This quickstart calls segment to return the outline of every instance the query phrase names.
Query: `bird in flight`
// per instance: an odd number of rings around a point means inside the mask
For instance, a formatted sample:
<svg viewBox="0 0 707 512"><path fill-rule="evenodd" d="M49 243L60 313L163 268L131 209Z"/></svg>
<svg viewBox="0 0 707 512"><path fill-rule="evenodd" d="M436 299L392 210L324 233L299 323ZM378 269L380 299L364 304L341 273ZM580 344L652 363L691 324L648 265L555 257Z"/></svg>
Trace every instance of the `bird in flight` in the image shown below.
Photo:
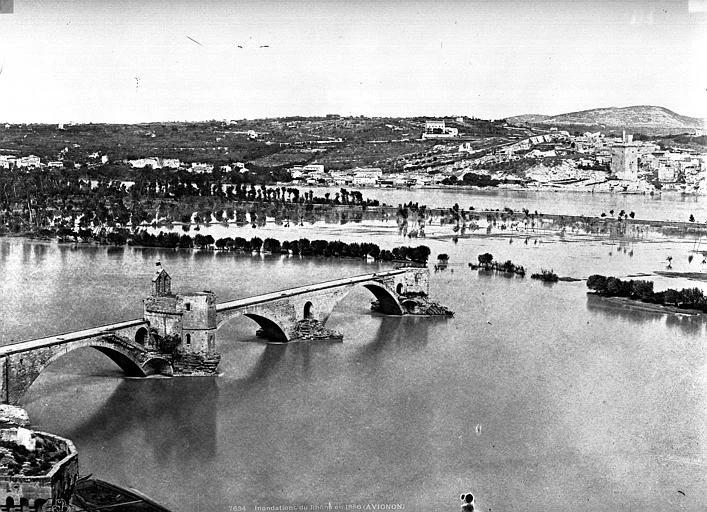
<svg viewBox="0 0 707 512"><path fill-rule="evenodd" d="M235 43L237 48L241 49L260 48L268 48L271 46L268 44L259 44L255 41L254 41L252 36L249 36L247 40Z"/></svg>
<svg viewBox="0 0 707 512"><path fill-rule="evenodd" d="M204 45L198 41L187 35L186 36L187 38L198 45L203 47Z"/></svg>

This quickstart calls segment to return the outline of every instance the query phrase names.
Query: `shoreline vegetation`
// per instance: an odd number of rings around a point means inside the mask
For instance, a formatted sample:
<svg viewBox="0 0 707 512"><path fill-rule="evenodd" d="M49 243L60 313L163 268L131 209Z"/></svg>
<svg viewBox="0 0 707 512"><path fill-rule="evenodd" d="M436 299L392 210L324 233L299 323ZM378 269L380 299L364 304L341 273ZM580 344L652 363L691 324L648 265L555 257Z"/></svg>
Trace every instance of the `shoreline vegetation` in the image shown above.
<svg viewBox="0 0 707 512"><path fill-rule="evenodd" d="M493 271L501 273L520 275L520 277L524 277L526 272L524 267L519 265L514 264L511 260L501 263L494 261L492 254L489 253L479 254L477 258L479 263L475 264L471 262L467 263L470 269L474 270Z"/></svg>
<svg viewBox="0 0 707 512"><path fill-rule="evenodd" d="M567 233L582 233L623 237L641 237L649 230L656 230L663 234L707 236L707 225L696 221L694 215L684 221L637 219L635 212L597 211L593 216L546 214L528 209L482 209L469 205L466 209L456 204L445 207L432 207L411 202L394 206L364 197L364 192L343 188L320 195L293 187L245 183L238 173L204 174L143 169L133 171L131 185L119 180L106 178L90 179L79 169L15 170L0 174L0 235L48 236L62 229L122 230L179 225L187 232L190 228L216 224L259 227L271 223L287 227L320 221L339 224L369 220L396 220L401 234L412 238L425 236L425 227L433 224L451 225L453 237L463 237L468 234L521 231L528 233L555 230L563 236Z"/></svg>
<svg viewBox="0 0 707 512"><path fill-rule="evenodd" d="M663 291L654 292L654 282L646 280L622 280L615 277L609 277L596 274L590 276L587 280L587 286L590 290L589 294L607 298L620 299L624 302L629 301L646 307L652 311L661 311L657 308L665 308L669 311L676 312L692 312L707 313L707 298L700 288L684 288L680 290L669 288Z"/></svg>
<svg viewBox="0 0 707 512"><path fill-rule="evenodd" d="M129 237L117 232L109 233L102 239L98 240L93 237L93 233L81 232L72 232L75 241L59 238L59 243L79 243L79 237L82 243L93 243L117 247L126 246L145 248L182 249L194 249L205 251L229 252L243 254L279 254L301 256L365 259L373 261L426 264L431 252L430 248L424 245L414 246L396 246L389 250L372 243L348 243L340 241L312 240L305 238L281 241L270 237L263 239L256 237L248 239L241 237L227 237L215 239L210 235L197 234L193 237L187 234L169 233L160 232L157 236L142 230Z"/></svg>

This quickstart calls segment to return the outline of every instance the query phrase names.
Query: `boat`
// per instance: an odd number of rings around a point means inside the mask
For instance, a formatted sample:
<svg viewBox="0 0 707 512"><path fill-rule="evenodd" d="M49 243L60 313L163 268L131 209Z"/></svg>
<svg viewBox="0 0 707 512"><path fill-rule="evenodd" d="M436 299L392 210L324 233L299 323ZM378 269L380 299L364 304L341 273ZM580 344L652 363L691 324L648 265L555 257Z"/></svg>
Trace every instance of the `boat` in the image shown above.
<svg viewBox="0 0 707 512"><path fill-rule="evenodd" d="M72 500L72 512L97 512L101 511L122 512L171 512L170 510L157 503L136 489L126 489L110 483L94 478L89 475L77 481Z"/></svg>

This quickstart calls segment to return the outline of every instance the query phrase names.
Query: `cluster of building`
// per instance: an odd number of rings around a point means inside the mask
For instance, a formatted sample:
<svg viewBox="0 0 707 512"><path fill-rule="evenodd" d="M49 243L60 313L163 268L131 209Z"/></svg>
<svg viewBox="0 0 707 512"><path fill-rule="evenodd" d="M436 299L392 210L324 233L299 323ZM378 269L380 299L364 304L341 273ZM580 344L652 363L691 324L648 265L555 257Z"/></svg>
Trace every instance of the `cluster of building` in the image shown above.
<svg viewBox="0 0 707 512"><path fill-rule="evenodd" d="M688 192L707 192L707 155L688 150L662 150L657 144L647 141L634 141L631 135L613 138L598 132L576 135L552 128L547 133L537 134L491 147L480 146L477 141L466 141L453 146L441 144L433 148L435 159L423 159L416 164L405 165L401 173L383 173L380 168L355 168L347 170L325 170L324 165L314 164L291 167L290 172L295 182L303 185L322 186L367 186L390 187L432 186L463 180L467 173L486 175L511 187L518 186L585 189L590 186L595 191L650 192L658 188ZM446 137L443 121L428 121L427 129L439 131L435 135ZM523 160L532 164L522 166L527 171L519 172L510 167L497 165Z"/></svg>
<svg viewBox="0 0 707 512"><path fill-rule="evenodd" d="M13 168L32 168L41 166L41 161L40 157L33 155L19 157L12 155L0 155L0 168L6 169Z"/></svg>
<svg viewBox="0 0 707 512"><path fill-rule="evenodd" d="M197 162L187 163L175 158L147 157L121 161L133 169L181 169L196 173L212 173L215 168L214 164ZM61 160L42 160L39 156L33 155L26 156L0 155L0 169L26 169L49 168L63 168L67 165L67 161ZM223 165L218 168L225 172L237 171L241 173L246 173L250 171L243 162L236 162L231 165ZM88 159L87 165L103 165L109 163L109 156L92 153ZM81 168L84 164L71 162L75 168Z"/></svg>
<svg viewBox="0 0 707 512"><path fill-rule="evenodd" d="M511 139L490 137L484 140L477 137L469 140L460 137L459 128L448 126L444 119L426 120L421 139L440 139L435 146L420 153L410 154L395 162L398 172L384 172L380 167L357 167L350 169L326 169L323 164L296 165L288 169L295 184L315 186L390 187L430 186L462 181L467 173L483 175L511 187L518 186L528 187L539 186L580 188L591 186L593 190L651 192L657 189L707 193L707 155L687 149L672 148L667 150L650 141L639 141L624 132L623 137L608 137L600 132L578 134L552 128L543 133L507 125ZM180 169L199 174L214 172L215 167L212 163L183 162L178 159L151 156L122 161L133 169ZM67 148L58 155L57 160L44 162L37 156L0 155L0 168L64 167ZM217 167L222 171L248 173L248 169L243 161ZM88 159L88 165L106 164L109 156L92 153ZM327 117L322 123L342 123L353 126L355 121ZM282 129L297 129L301 123L297 121L282 122ZM463 126L466 119L457 117L456 124ZM313 148L310 152L325 152L323 148Z"/></svg>

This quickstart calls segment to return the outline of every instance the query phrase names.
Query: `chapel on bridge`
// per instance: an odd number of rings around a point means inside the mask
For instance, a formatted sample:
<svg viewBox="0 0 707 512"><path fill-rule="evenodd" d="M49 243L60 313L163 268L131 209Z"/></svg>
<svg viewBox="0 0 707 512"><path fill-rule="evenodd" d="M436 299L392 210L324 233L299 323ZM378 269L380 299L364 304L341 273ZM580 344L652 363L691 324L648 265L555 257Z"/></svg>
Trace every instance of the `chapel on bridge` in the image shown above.
<svg viewBox="0 0 707 512"><path fill-rule="evenodd" d="M152 280L152 296L167 296L171 295L171 278L164 268L162 267L161 262L156 262L156 270Z"/></svg>
<svg viewBox="0 0 707 512"><path fill-rule="evenodd" d="M144 307L143 318L149 322L151 332L160 338L175 337L180 340L181 347L185 353L192 353L211 354L215 353L215 339L217 326L216 305L215 293L208 291L196 292L185 294L173 293L171 286L171 277L158 261L152 280L151 295L143 299ZM158 349L156 342L151 339L147 342L148 348Z"/></svg>

